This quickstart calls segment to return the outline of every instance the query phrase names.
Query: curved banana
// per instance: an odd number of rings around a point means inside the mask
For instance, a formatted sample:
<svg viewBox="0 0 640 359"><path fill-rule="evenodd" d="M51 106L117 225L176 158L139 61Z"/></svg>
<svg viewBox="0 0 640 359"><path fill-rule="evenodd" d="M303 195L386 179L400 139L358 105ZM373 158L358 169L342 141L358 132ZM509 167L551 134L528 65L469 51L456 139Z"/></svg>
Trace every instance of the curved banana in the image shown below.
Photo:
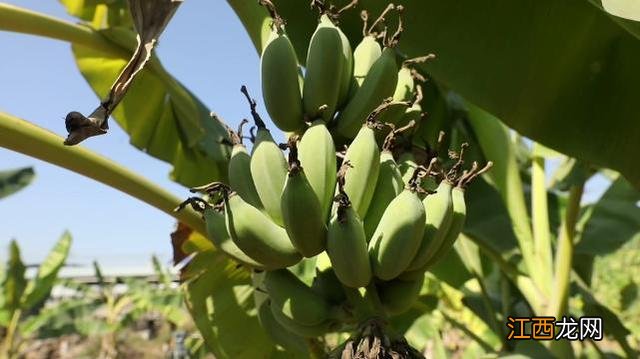
<svg viewBox="0 0 640 359"><path fill-rule="evenodd" d="M342 46L342 53L344 58L343 63L343 69L341 77L341 83L339 92L337 105L338 109L342 109L348 100L352 81L353 79L353 74L354 60L351 45L349 40L342 30L338 27L338 31L340 35Z"/></svg>
<svg viewBox="0 0 640 359"><path fill-rule="evenodd" d="M270 338L277 344L288 350L294 351L306 355L308 351L307 346L303 338L295 333L288 330L279 323L274 317L271 311L270 302L268 295L264 290L264 282L265 272L259 272L253 271L251 278L252 280L254 303L257 310L257 317L262 327Z"/></svg>
<svg viewBox="0 0 640 359"><path fill-rule="evenodd" d="M217 248L228 255L241 264L257 269L264 269L264 265L245 254L232 240L228 233L226 228L225 215L213 208L206 208L204 211L204 216L206 224L207 236Z"/></svg>
<svg viewBox="0 0 640 359"><path fill-rule="evenodd" d="M256 103L249 95L246 87L242 86L241 90L247 99L250 105L253 118L257 128L255 140L251 155L250 170L256 190L259 196L264 209L271 219L279 226L283 226L282 214L280 206L282 190L286 179L288 167L283 153L273 139L270 132L266 127L256 110Z"/></svg>
<svg viewBox="0 0 640 359"><path fill-rule="evenodd" d="M261 211L247 203L238 195L231 193L225 197L225 210L226 228L233 242L245 253L250 257L263 264L266 269L284 268L296 264L302 257L292 245L285 230L277 225Z"/></svg>
<svg viewBox="0 0 640 359"><path fill-rule="evenodd" d="M278 309L286 317L298 323L311 326L320 324L331 319L332 311L332 306L328 301L305 284L286 268L267 272L264 279L264 283L268 294L271 299L272 306Z"/></svg>
<svg viewBox="0 0 640 359"><path fill-rule="evenodd" d="M314 290L325 298L331 303L335 305L339 305L347 300L342 285L333 268L330 267L323 270L317 269L316 276L313 281L312 286Z"/></svg>
<svg viewBox="0 0 640 359"><path fill-rule="evenodd" d="M397 279L386 282L379 283L377 287L381 302L386 312L391 315L396 315L401 314L410 309L414 302L418 299L424 280L424 273L421 273L416 279L408 281Z"/></svg>
<svg viewBox="0 0 640 359"><path fill-rule="evenodd" d="M305 325L300 323L296 320L290 318L274 305L272 301L268 304L276 321L286 329L291 332L303 337L312 338L322 336L328 332L332 332L337 325L335 321L331 320L327 320L314 325Z"/></svg>
<svg viewBox="0 0 640 359"><path fill-rule="evenodd" d="M427 213L424 234L419 248L411 263L407 269L409 271L418 270L423 267L436 253L444 241L446 234L450 227L453 216L453 206L451 193L452 185L449 180L445 179L438 185L435 194L428 195L423 201L423 205Z"/></svg>
<svg viewBox="0 0 640 359"><path fill-rule="evenodd" d="M295 138L289 141L289 171L281 197L281 207L284 227L295 248L305 257L312 257L324 251L326 240L326 222L322 207L312 187L306 177L305 172L298 159L298 151Z"/></svg>
<svg viewBox="0 0 640 359"><path fill-rule="evenodd" d="M398 161L398 166L404 183L407 185L418 165L415 157L412 152L404 152L399 156Z"/></svg>
<svg viewBox="0 0 640 359"><path fill-rule="evenodd" d="M237 132L229 131L233 146L231 155L228 166L228 177L230 186L248 203L259 209L263 208L252 178L250 167L251 158L246 148L242 143L242 128L246 120L242 120L240 128Z"/></svg>
<svg viewBox="0 0 640 359"><path fill-rule="evenodd" d="M364 227L367 240L370 240L385 210L389 204L404 188L404 183L400 172L391 152L388 150L382 150L380 157L380 169L373 197L364 219Z"/></svg>
<svg viewBox="0 0 640 359"><path fill-rule="evenodd" d="M394 92L397 83L398 71L396 59L396 54L394 48L385 48L380 56L372 66L359 89L354 94L344 109L337 117L335 123L335 133L344 139L349 139L354 138L368 115L385 99L391 96Z"/></svg>
<svg viewBox="0 0 640 359"><path fill-rule="evenodd" d="M282 28L274 25L261 56L261 78L263 98L267 112L276 126L283 131L293 132L301 130L305 125L298 73L298 61L292 44Z"/></svg>
<svg viewBox="0 0 640 359"><path fill-rule="evenodd" d="M329 217L329 213L333 200L334 193L336 185L336 152L334 143L332 137L323 120L315 120L305 132L302 137L298 146L298 155L308 180L322 207L323 218L326 222Z"/></svg>
<svg viewBox="0 0 640 359"><path fill-rule="evenodd" d="M351 205L348 195L346 195L344 170L348 167L344 166L338 179L339 193L336 198L338 204L336 212L330 221L328 226L327 243L327 253L331 261L332 266L338 279L346 286L354 288L363 287L369 283L372 275L369 257L367 250L367 243L363 225L357 213Z"/></svg>
<svg viewBox="0 0 640 359"><path fill-rule="evenodd" d="M382 54L382 49L375 36L367 35L362 40L356 47L353 53L353 80L351 85L350 96L353 96L363 83L365 78L373 65Z"/></svg>
<svg viewBox="0 0 640 359"><path fill-rule="evenodd" d="M306 62L306 70L303 88L303 100L304 110L308 118L315 120L319 117L328 123L333 117L341 88L343 69L346 64L343 49L343 42L338 29L326 14L321 16L320 21L309 43ZM326 106L323 111L319 113L320 106Z"/></svg>
<svg viewBox="0 0 640 359"><path fill-rule="evenodd" d="M388 205L369 243L369 251L374 275L383 280L391 280L407 269L420 246L425 227L425 208L417 194L417 175L419 171L417 169L411 184Z"/></svg>
<svg viewBox="0 0 640 359"><path fill-rule="evenodd" d="M367 123L361 126L361 128L357 135L347 150L344 158L343 163L349 163L353 168L346 172L344 190L348 197L359 218L364 218L370 205L372 199L380 169L380 152L375 137L374 128L375 124Z"/></svg>
<svg viewBox="0 0 640 359"><path fill-rule="evenodd" d="M477 165L474 161L472 168L469 172L462 175L457 184L451 191L452 204L453 214L451 223L444 237L443 242L439 249L436 252L427 262L425 266L428 268L442 259L453 246L464 226L466 218L466 204L464 196L466 186L474 179L483 173L487 172L492 167L493 163L489 161L484 168L478 169Z"/></svg>

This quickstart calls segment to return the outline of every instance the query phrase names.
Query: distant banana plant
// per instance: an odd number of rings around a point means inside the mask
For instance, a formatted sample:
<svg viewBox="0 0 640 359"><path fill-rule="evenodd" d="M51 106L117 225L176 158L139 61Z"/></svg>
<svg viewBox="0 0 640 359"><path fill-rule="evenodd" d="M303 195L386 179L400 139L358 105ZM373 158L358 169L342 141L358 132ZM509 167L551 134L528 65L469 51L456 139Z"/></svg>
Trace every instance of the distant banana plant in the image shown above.
<svg viewBox="0 0 640 359"><path fill-rule="evenodd" d="M49 296L53 287L57 280L59 271L64 264L68 255L72 239L70 233L64 233L44 260L39 266L36 274L31 280L25 277L26 267L20 256L20 250L16 241L11 241L8 260L0 274L2 278L0 282L0 326L5 330L0 347L0 358L14 358L19 356L23 345L32 332L27 324L32 317L37 316L43 304Z"/></svg>

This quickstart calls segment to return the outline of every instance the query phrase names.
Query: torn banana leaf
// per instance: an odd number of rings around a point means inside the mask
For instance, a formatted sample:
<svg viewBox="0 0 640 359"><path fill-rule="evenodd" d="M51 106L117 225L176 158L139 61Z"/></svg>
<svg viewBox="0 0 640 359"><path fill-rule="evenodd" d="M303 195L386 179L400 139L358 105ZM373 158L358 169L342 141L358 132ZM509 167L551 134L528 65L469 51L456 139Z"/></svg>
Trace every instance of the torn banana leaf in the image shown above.
<svg viewBox="0 0 640 359"><path fill-rule="evenodd" d="M186 186L194 186L213 181L226 180L226 167L230 152L228 146L224 144L228 136L226 129L216 116L212 116L204 104L166 71L151 52L162 30L180 2L166 0L161 1L139 0L132 1L129 9L118 2L93 6L73 7L69 1L65 1L68 12L86 19L94 18L90 25L116 47L134 54L129 62L115 54L110 54L79 45L73 45L72 49L80 71L97 95L103 100L96 110L87 118L76 112L68 114L69 144L77 143L89 136L104 133L107 128L107 119L112 110L113 117L129 135L132 144L152 156L173 164L172 179ZM136 31L128 27L122 20L122 12L131 11ZM109 26L113 23L126 26Z"/></svg>

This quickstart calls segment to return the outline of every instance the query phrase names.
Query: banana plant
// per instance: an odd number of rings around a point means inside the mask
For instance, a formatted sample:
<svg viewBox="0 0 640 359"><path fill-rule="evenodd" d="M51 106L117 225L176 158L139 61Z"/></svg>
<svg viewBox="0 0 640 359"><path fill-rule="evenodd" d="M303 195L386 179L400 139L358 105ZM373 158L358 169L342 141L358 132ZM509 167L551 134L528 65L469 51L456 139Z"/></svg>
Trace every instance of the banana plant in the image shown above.
<svg viewBox="0 0 640 359"><path fill-rule="evenodd" d="M8 196L22 189L31 183L35 175L34 170L29 167L5 171L0 171L0 199Z"/></svg>
<svg viewBox="0 0 640 359"><path fill-rule="evenodd" d="M1 273L0 308L0 326L4 329L5 334L0 345L0 355L4 358L16 358L21 355L22 346L29 337L26 323L41 310L43 304L49 296L54 285L58 279L59 271L66 261L71 243L71 237L70 233L64 233L38 268L36 276L28 280L25 276L26 266L22 261L19 246L15 240L10 243L8 260Z"/></svg>

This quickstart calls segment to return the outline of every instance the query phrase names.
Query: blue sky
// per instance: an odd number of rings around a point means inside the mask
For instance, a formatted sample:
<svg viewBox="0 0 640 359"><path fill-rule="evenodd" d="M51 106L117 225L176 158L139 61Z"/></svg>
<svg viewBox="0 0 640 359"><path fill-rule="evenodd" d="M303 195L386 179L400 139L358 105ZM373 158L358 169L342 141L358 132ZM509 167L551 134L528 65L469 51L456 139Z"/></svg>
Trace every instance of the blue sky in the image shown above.
<svg viewBox="0 0 640 359"><path fill-rule="evenodd" d="M24 260L33 264L42 258L66 228L72 233L74 241L69 262L88 266L95 258L107 268L134 271L149 268L150 254L155 253L167 264L171 259L170 235L175 223L171 217L124 194L91 180L35 159L0 148L0 170L33 165L37 174L33 184L19 193L0 201L0 258L6 258L7 243L14 237L21 244ZM259 58L241 24L225 1L185 1L164 33L157 50L165 67L233 127L250 113L239 90L242 84L246 84L256 98L261 99L259 84ZM62 136L66 135L63 118L71 109L89 113L98 103L98 99L76 69L69 44L55 40L0 31L0 110L33 122ZM83 145L131 169L138 171L180 197L189 196L188 191L168 179L169 165L145 155L128 144L128 137L112 120L109 135L92 138ZM57 1L15 0L8 3L74 21Z"/></svg>

